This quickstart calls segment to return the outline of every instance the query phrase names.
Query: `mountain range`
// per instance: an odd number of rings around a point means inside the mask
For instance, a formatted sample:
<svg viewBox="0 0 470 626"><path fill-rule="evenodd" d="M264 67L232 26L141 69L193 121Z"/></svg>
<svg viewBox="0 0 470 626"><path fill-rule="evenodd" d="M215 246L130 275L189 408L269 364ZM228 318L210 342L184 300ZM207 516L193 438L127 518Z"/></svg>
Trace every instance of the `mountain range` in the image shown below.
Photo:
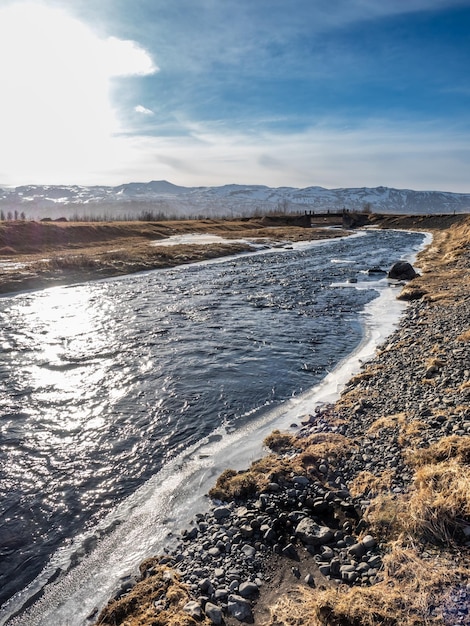
<svg viewBox="0 0 470 626"><path fill-rule="evenodd" d="M273 188L261 185L244 185L232 184L215 187L182 187L163 180L144 183L130 183L117 186L94 186L30 185L15 187L0 187L0 209L3 218L17 216L36 219L45 218L68 218L137 219L143 216L160 218L167 217L241 217L280 211L291 213L310 211L316 212L359 211L406 214L470 213L470 193L458 193L435 191L418 191L385 187L328 189L317 186L302 188L285 187Z"/></svg>

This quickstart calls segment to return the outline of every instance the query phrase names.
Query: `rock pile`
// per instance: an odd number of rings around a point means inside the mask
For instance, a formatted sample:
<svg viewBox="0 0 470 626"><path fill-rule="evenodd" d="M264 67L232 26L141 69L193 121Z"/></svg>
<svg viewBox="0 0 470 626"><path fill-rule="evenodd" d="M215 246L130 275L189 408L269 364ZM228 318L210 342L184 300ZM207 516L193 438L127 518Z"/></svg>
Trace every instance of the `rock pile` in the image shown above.
<svg viewBox="0 0 470 626"><path fill-rule="evenodd" d="M189 603L185 608L192 615L201 610L217 625L222 614L232 616L241 621L252 621L251 600L256 599L268 576L265 571L266 560L272 552L293 561L292 576L300 577L300 572L295 565L299 558L299 550L306 550L312 557L312 571L305 574L305 584L313 585L317 572L325 577L348 584L370 585L376 581L381 567L380 553L375 539L368 534L360 541L356 534L362 530L353 499L345 488L333 490L327 489L312 477L293 476L291 480L271 483L265 492L241 505L233 503L217 506L207 513L198 515L191 528L183 531L181 542L164 561L177 567L183 581L189 585L196 602Z"/></svg>

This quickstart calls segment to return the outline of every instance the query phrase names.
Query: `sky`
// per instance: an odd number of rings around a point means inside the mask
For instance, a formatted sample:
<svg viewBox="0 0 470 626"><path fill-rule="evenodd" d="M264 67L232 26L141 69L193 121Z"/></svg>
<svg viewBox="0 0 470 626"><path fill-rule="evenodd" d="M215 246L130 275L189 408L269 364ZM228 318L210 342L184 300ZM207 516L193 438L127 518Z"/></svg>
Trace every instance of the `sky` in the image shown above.
<svg viewBox="0 0 470 626"><path fill-rule="evenodd" d="M0 185L47 184L115 185L164 179L183 186L214 186L232 183L301 187L317 185L329 188L373 186L470 192L470 0L166 0L0 0Z"/></svg>

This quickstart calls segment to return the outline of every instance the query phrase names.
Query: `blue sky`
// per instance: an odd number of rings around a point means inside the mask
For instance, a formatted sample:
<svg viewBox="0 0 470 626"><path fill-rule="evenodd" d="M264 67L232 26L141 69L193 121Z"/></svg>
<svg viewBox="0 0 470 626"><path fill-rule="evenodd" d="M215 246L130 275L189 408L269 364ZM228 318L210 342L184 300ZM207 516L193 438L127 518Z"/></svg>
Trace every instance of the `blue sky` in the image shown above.
<svg viewBox="0 0 470 626"><path fill-rule="evenodd" d="M470 192L470 0L171 0L2 0L0 7L0 83L8 97L0 99L0 184L53 183L106 184L162 179L189 186L232 183L303 187L313 185L329 187L385 186Z"/></svg>

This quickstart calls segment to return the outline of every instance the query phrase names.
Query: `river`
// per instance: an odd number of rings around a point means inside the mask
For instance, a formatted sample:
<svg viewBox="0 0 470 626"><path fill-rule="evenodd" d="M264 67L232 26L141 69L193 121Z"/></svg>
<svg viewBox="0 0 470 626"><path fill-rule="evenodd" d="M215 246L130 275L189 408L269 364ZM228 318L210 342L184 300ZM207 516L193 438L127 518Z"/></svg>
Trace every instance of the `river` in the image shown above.
<svg viewBox="0 0 470 626"><path fill-rule="evenodd" d="M364 309L381 294L392 291L383 276L366 274L369 267L389 267L393 261L413 254L423 242L424 234L392 231L370 231L342 239L295 244L289 249L278 249L114 279L1 297L0 481L1 497L0 538L0 623L61 626L85 624L88 613L108 596L119 575L131 570L140 559L163 547L192 511L207 505L204 493L221 468L246 462L260 453L262 437L280 417L306 409L295 405L295 398L302 399L359 346L364 336Z"/></svg>

